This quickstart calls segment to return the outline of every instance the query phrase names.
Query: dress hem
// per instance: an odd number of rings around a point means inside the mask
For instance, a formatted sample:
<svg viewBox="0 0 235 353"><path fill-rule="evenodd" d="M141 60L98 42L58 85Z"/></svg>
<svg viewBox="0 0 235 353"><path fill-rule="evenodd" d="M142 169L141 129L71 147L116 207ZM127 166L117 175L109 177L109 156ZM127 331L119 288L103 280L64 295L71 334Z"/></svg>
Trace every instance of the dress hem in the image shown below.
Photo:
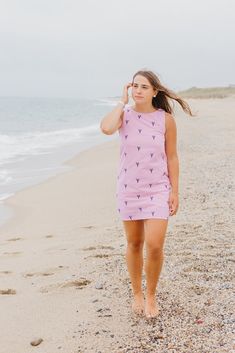
<svg viewBox="0 0 235 353"><path fill-rule="evenodd" d="M122 221L133 221L138 220L153 219L161 219L168 220L169 218L170 217L165 218L167 217L145 217L141 218L137 218L135 219L131 218L133 219L128 218L128 219L121 218Z"/></svg>

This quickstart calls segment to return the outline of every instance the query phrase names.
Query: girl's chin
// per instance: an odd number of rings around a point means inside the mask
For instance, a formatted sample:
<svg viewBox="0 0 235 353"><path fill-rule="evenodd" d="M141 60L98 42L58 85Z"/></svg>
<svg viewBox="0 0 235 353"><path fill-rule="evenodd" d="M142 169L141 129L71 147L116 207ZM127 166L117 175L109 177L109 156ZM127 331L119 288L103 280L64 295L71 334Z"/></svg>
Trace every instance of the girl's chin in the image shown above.
<svg viewBox="0 0 235 353"><path fill-rule="evenodd" d="M134 101L138 103L144 103L144 99L142 98L134 98Z"/></svg>

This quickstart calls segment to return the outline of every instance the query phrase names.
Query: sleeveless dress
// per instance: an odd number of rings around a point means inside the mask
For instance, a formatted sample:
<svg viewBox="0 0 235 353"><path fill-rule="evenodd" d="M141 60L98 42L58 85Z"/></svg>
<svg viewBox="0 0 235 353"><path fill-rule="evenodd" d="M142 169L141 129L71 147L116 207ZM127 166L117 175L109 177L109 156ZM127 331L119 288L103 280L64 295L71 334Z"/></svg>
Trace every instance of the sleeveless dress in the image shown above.
<svg viewBox="0 0 235 353"><path fill-rule="evenodd" d="M117 209L122 220L135 220L156 218L165 219L169 218L170 211L168 202L171 186L168 173L167 160L165 149L165 110L159 109L150 113L142 113L136 112L131 106L125 106L122 126L118 129L120 140L120 158L117 173L117 182L116 191Z"/></svg>

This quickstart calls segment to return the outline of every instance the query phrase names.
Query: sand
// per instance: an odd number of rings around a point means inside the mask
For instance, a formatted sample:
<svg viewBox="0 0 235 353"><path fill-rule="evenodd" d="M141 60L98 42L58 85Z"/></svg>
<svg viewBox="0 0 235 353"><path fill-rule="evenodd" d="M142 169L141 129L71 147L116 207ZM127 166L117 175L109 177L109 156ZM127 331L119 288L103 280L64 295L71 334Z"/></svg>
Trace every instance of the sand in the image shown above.
<svg viewBox="0 0 235 353"><path fill-rule="evenodd" d="M187 100L199 116L190 118L177 108L175 115L178 131L178 151L180 163L180 203L178 213L169 220L164 249L165 257L158 287L159 318L150 320L134 316L131 312L131 287L125 261L126 241L122 223L116 208L115 190L119 150L118 134L116 139L82 152L67 163L71 166L71 170L53 177L42 183L19 192L7 200L7 204L14 212L14 217L0 228L1 253L0 258L0 299L1 305L0 328L1 336L0 353L56 352L71 353L177 352L215 353L232 352L232 335L235 321L232 315L232 281L234 277L234 251L232 245L234 205L234 125L235 98L220 99ZM143 273L143 287L145 290L145 277Z"/></svg>

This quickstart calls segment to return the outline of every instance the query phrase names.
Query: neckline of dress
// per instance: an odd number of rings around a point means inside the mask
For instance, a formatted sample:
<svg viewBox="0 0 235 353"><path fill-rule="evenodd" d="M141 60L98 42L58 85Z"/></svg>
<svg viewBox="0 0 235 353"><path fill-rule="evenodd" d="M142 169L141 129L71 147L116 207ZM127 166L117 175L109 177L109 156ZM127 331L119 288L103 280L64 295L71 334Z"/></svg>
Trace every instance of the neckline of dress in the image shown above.
<svg viewBox="0 0 235 353"><path fill-rule="evenodd" d="M152 114L157 112L162 109L158 109L152 112L139 112L135 110L130 106L129 105L129 109L130 109L134 112L138 114Z"/></svg>

